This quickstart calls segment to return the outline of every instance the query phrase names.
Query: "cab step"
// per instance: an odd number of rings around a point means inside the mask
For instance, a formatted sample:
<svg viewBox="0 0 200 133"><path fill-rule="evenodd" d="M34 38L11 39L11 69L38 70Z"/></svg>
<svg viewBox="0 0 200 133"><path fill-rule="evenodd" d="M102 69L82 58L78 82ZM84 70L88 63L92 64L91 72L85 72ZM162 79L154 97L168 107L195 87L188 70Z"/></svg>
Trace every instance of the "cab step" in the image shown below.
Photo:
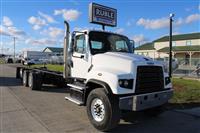
<svg viewBox="0 0 200 133"><path fill-rule="evenodd" d="M80 106L83 105L83 102L77 99L70 96L66 96L65 99L70 101Z"/></svg>
<svg viewBox="0 0 200 133"><path fill-rule="evenodd" d="M73 84L68 84L66 85L70 87L70 89L73 88L77 90L81 90L81 91L85 89L85 86L81 85Z"/></svg>
<svg viewBox="0 0 200 133"><path fill-rule="evenodd" d="M67 86L68 86L70 90L82 93L84 93L84 92L86 88L85 84L77 82L73 84L67 84Z"/></svg>

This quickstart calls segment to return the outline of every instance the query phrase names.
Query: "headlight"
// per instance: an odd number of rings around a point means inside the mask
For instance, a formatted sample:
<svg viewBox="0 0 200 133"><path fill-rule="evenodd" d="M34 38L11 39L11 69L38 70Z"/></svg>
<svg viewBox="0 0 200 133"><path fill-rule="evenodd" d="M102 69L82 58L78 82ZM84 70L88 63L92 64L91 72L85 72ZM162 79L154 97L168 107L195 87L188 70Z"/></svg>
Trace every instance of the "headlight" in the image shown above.
<svg viewBox="0 0 200 133"><path fill-rule="evenodd" d="M131 79L119 79L118 84L119 82L119 86L123 88L132 89L133 87L133 81L135 80Z"/></svg>
<svg viewBox="0 0 200 133"><path fill-rule="evenodd" d="M165 77L165 85L169 85L167 84L171 83L171 81L170 77Z"/></svg>

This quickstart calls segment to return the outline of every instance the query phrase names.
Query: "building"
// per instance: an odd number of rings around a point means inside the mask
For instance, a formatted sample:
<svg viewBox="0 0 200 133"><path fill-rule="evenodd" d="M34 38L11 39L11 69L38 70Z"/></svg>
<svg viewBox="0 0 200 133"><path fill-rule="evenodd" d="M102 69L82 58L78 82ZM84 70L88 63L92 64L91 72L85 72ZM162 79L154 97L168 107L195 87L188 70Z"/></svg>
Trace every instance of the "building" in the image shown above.
<svg viewBox="0 0 200 133"><path fill-rule="evenodd" d="M53 47L47 47L42 51L44 52L53 53L53 55L63 55L63 48Z"/></svg>
<svg viewBox="0 0 200 133"><path fill-rule="evenodd" d="M172 54L174 58L176 58L181 62L186 64L195 65L198 63L200 63L200 33L188 33L190 34L185 34L173 35L172 40ZM169 36L165 36L158 39L157 39L150 43L147 43L136 48L135 51L136 54L144 55L154 59L159 58L164 58L169 56Z"/></svg>

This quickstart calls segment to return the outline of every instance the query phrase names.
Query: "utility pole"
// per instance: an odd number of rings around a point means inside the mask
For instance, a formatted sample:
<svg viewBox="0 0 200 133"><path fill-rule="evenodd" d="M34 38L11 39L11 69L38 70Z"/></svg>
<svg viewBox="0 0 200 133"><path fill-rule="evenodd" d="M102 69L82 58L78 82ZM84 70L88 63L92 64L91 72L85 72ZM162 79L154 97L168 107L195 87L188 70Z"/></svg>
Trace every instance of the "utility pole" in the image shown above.
<svg viewBox="0 0 200 133"><path fill-rule="evenodd" d="M14 41L14 63L15 61L15 45L16 37L13 37Z"/></svg>
<svg viewBox="0 0 200 133"><path fill-rule="evenodd" d="M171 79L172 75L172 26L173 18L175 15L171 13L170 16L170 25L169 38L169 76Z"/></svg>

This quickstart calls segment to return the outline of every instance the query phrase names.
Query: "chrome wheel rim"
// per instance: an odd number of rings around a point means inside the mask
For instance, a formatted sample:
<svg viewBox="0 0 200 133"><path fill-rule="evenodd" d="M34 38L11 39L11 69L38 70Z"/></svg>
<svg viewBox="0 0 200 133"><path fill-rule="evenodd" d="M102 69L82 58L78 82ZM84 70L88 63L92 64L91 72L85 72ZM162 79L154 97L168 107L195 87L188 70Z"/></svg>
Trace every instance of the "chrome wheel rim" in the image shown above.
<svg viewBox="0 0 200 133"><path fill-rule="evenodd" d="M23 78L23 84L27 83L26 82L26 73L24 71Z"/></svg>
<svg viewBox="0 0 200 133"><path fill-rule="evenodd" d="M92 100L91 107L91 111L92 117L93 117L95 121L100 122L104 119L105 113L105 108L104 104L102 100L98 98L96 98Z"/></svg>
<svg viewBox="0 0 200 133"><path fill-rule="evenodd" d="M22 69L20 69L20 78L22 78L23 74Z"/></svg>
<svg viewBox="0 0 200 133"><path fill-rule="evenodd" d="M32 87L32 74L30 72L29 77L29 82L28 80L29 84L29 87Z"/></svg>

